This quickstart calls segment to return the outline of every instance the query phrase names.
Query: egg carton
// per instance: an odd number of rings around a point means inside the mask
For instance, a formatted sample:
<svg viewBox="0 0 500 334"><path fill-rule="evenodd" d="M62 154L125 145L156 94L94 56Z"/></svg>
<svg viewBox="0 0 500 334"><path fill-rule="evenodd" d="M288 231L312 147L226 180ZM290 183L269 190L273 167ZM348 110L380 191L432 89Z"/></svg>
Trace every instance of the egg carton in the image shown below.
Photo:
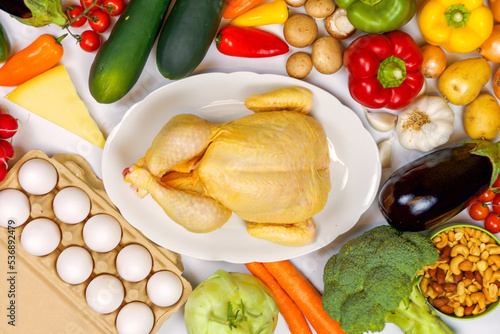
<svg viewBox="0 0 500 334"><path fill-rule="evenodd" d="M153 243L126 221L109 199L104 189L102 181L96 177L86 160L77 155L57 154L50 158L41 150L33 150L26 153L10 170L4 181L0 183L0 190L11 188L23 191L17 177L19 168L29 159L38 158L46 160L54 166L58 173L58 180L55 188L47 195L33 195L25 192L31 204L31 214L27 222L15 229L15 243L10 242L10 249L15 248L15 256L9 259L9 229L0 227L0 268L2 272L1 295L5 297L10 291L12 295L4 302L0 302L0 307L3 311L0 326L0 333L117 333L115 322L118 313L123 306L134 301L140 301L149 306L153 312L155 319L151 333L157 332L163 323L167 319L185 303L192 290L190 283L182 276L183 266L179 255ZM122 230L122 237L119 245L110 252L100 253L93 251L86 246L82 237L82 231L85 221L92 216L102 212L112 216L120 223ZM93 278L104 273L110 274L120 279L125 289L124 299L119 309L107 314L100 314L94 311L88 306L85 296L86 287ZM61 231L61 242L56 250L45 256L33 256L23 250L20 239L24 227L32 220L41 217L49 218L57 223ZM56 194L62 189L69 186L78 187L88 195L91 201L91 210L89 216L82 222L74 225L62 223L55 215L52 209L52 202ZM90 277L81 284L72 285L64 282L56 272L56 262L60 253L69 246L80 246L89 250L94 262L94 268ZM149 276L138 282L129 282L120 277L115 266L115 259L120 250L130 244L140 244L150 252L153 260L153 266ZM147 296L146 289L147 279L160 270L169 270L179 277L183 286L182 297L171 307L160 307L152 303ZM15 326L9 325L8 309L14 300L14 310ZM8 259L15 260L15 267L8 268ZM6 282L5 276L16 279Z"/></svg>

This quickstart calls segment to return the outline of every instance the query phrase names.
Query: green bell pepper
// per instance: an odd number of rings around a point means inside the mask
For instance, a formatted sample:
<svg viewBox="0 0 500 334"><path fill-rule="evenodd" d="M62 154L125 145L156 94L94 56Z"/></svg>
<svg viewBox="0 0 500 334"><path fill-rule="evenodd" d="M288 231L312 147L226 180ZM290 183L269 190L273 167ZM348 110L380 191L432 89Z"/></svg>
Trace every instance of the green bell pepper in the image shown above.
<svg viewBox="0 0 500 334"><path fill-rule="evenodd" d="M336 0L336 4L341 8L346 10L348 19L355 28L361 31L369 33L381 33L396 30L410 21L415 14L416 10L416 0Z"/></svg>

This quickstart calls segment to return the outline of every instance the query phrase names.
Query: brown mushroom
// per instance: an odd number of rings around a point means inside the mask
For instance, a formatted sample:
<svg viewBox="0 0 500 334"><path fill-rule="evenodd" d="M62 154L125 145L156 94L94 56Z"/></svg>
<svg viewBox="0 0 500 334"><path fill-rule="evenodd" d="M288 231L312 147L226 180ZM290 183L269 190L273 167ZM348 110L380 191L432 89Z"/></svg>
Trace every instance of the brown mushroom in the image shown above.
<svg viewBox="0 0 500 334"><path fill-rule="evenodd" d="M316 39L318 35L318 28L315 20L310 16L306 14L301 13L297 13L290 16L287 20L284 25L283 32L285 39L291 46L301 48L306 47L312 44Z"/></svg>
<svg viewBox="0 0 500 334"><path fill-rule="evenodd" d="M299 7L303 6L306 2L308 0L285 0L285 1L289 6L294 7Z"/></svg>
<svg viewBox="0 0 500 334"><path fill-rule="evenodd" d="M351 24L347 16L347 11L339 7L334 10L334 12L325 19L325 27L328 33L333 37L340 39L345 39L351 36L356 32L356 28Z"/></svg>
<svg viewBox="0 0 500 334"><path fill-rule="evenodd" d="M307 0L304 6L306 13L316 19L320 20L325 18L333 13L336 7L336 6L333 0Z"/></svg>
<svg viewBox="0 0 500 334"><path fill-rule="evenodd" d="M286 70L289 76L295 78L302 79L306 77L311 71L313 67L311 56L305 52L296 52L291 55L288 59L286 63Z"/></svg>
<svg viewBox="0 0 500 334"><path fill-rule="evenodd" d="M319 72L323 74L332 74L338 71L342 67L343 63L343 48L340 42L335 38L331 36L323 36L315 41L312 47L311 55L312 61L314 67Z"/></svg>

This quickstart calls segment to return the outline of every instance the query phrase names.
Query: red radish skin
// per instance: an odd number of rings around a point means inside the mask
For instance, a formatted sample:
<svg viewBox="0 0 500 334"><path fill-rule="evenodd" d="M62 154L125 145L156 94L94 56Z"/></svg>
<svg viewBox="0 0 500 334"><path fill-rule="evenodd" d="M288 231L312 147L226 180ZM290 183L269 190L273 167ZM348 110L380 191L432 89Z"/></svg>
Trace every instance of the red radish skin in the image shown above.
<svg viewBox="0 0 500 334"><path fill-rule="evenodd" d="M7 174L7 166L5 162L4 164L0 164L0 182L4 180Z"/></svg>
<svg viewBox="0 0 500 334"><path fill-rule="evenodd" d="M0 152L0 162L9 160L10 159L14 156L14 149L11 143L5 140L0 140L0 148L3 149L3 153L1 149Z"/></svg>
<svg viewBox="0 0 500 334"><path fill-rule="evenodd" d="M0 139L6 139L10 138L17 132L18 128L18 121L14 117L9 114L2 114L4 113L0 114Z"/></svg>

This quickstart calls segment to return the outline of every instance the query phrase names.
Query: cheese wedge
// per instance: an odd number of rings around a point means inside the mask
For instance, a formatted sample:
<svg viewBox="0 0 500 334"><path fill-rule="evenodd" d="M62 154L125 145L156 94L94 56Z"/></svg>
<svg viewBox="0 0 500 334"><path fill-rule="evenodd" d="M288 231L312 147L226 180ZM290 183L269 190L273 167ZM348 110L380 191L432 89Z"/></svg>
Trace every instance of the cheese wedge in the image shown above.
<svg viewBox="0 0 500 334"><path fill-rule="evenodd" d="M59 65L20 85L8 94L5 98L38 115L66 129L92 143L99 147L103 148L105 141L104 137L98 126L89 113L84 103L78 95L71 79L64 65Z"/></svg>

